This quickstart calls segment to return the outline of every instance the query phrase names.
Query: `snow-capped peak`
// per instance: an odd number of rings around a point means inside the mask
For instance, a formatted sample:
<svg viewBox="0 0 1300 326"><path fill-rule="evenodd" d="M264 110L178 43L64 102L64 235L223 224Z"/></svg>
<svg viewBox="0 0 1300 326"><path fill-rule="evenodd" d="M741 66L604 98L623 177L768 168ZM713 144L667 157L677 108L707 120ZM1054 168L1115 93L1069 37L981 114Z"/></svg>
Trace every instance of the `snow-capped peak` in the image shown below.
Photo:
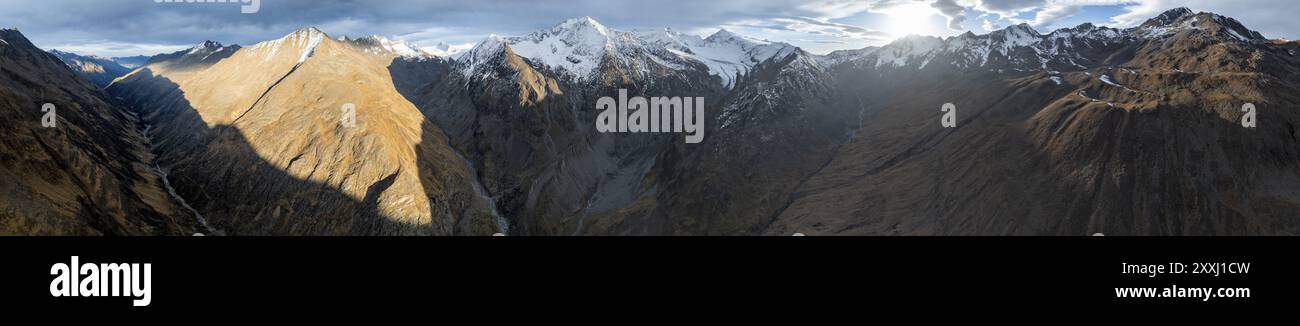
<svg viewBox="0 0 1300 326"><path fill-rule="evenodd" d="M345 36L340 40L363 46L367 52L374 54L389 53L400 57L413 58L421 58L430 56L431 54L427 53L404 40L390 39L380 35L374 35L355 39L350 39Z"/></svg>
<svg viewBox="0 0 1300 326"><path fill-rule="evenodd" d="M455 59L459 61L475 61L475 59L484 59L490 56L494 56L502 50L506 42L504 38L493 33L469 49L456 56Z"/></svg>
<svg viewBox="0 0 1300 326"><path fill-rule="evenodd" d="M995 37L1001 37L1005 49L1013 47L1031 45L1037 43L1042 40L1042 35L1027 24L1023 23L1022 24L1010 26L1004 29L992 32L990 35Z"/></svg>
<svg viewBox="0 0 1300 326"><path fill-rule="evenodd" d="M1080 38L1087 39L1113 39L1121 36L1121 30L1103 26L1097 26L1090 23L1084 23L1075 27L1059 29L1048 34L1048 37L1054 39Z"/></svg>
<svg viewBox="0 0 1300 326"><path fill-rule="evenodd" d="M1137 27L1129 30L1131 34L1141 37L1150 38L1158 38L1176 35L1184 31L1202 31L1206 34L1225 39L1247 42L1267 40L1262 35L1245 27L1235 19L1212 13L1203 12L1195 14L1186 8L1177 8L1165 12L1158 16L1149 20Z"/></svg>
<svg viewBox="0 0 1300 326"><path fill-rule="evenodd" d="M1197 35L1216 38L1220 41L1261 42L1267 41L1261 34L1248 29L1232 18L1210 13L1194 13L1185 8L1177 8L1166 12L1137 27L1123 30L1086 23L1070 28L1059 29L1047 34L1041 34L1026 24L1015 25L983 35L976 35L970 32L944 39L916 36L905 37L851 61L863 60L860 64L878 67L910 67L925 68L933 59L964 68L994 66L1019 71L1061 69L1087 69L1090 59L1079 54L1088 51L1095 51L1130 40L1141 39L1156 39L1181 34L1185 31L1192 31ZM823 62L836 63L824 57Z"/></svg>
<svg viewBox="0 0 1300 326"><path fill-rule="evenodd" d="M527 58L538 64L549 66L555 70L565 72L579 79L585 78L595 71L605 53L616 47L615 40L627 43L634 41L625 33L612 31L590 17L583 17L567 20L547 30L535 32L525 36L507 38L506 41L517 55Z"/></svg>
<svg viewBox="0 0 1300 326"><path fill-rule="evenodd" d="M1168 10L1155 17L1148 20L1141 25L1142 27L1163 26L1169 26L1178 22L1183 18L1189 16L1194 15L1193 11L1185 7L1180 7Z"/></svg>
<svg viewBox="0 0 1300 326"><path fill-rule="evenodd" d="M775 57L783 57L790 54L797 48L788 44L755 39L739 35L725 29L721 29L707 38L701 39L697 37L692 39L682 38L684 40L695 40L686 44L692 52L688 56L704 63L709 67L711 73L722 78L725 86L733 87L736 76L746 74L756 65L762 62Z"/></svg>
<svg viewBox="0 0 1300 326"><path fill-rule="evenodd" d="M719 76L728 87L732 85L737 74L746 74L755 65L771 58L790 54L796 48L792 45L749 38L723 30L706 38L677 32L667 28L650 32L634 33L611 29L589 17L583 17L567 20L549 29L536 32L521 37L491 38L456 57L460 62L486 62L484 55L496 55L501 44L508 45L514 53L536 65L546 66L561 74L567 74L577 79L583 79L591 75L608 55L616 65L636 71L650 61L675 69L686 69L690 65L682 65L683 60L697 61L708 67L710 74ZM466 72L473 72L472 66Z"/></svg>
<svg viewBox="0 0 1300 326"><path fill-rule="evenodd" d="M687 34L675 31L670 28L663 28L665 29L642 33L639 36L648 43L664 47L668 49L687 53L691 53L691 49L692 45L700 44L704 42L704 38L696 35Z"/></svg>
<svg viewBox="0 0 1300 326"><path fill-rule="evenodd" d="M716 43L733 43L742 44L746 46L756 46L760 45L773 44L774 42L769 41L736 34L726 29L719 29L719 30L705 39L706 41Z"/></svg>
<svg viewBox="0 0 1300 326"><path fill-rule="evenodd" d="M191 48L187 51L187 55L193 55L205 52L209 52L218 50L224 47L221 43L209 40L201 43Z"/></svg>
<svg viewBox="0 0 1300 326"><path fill-rule="evenodd" d="M563 30L584 29L589 28L594 30L601 35L609 35L609 29L591 17L587 16L569 19L555 26L552 30Z"/></svg>
<svg viewBox="0 0 1300 326"><path fill-rule="evenodd" d="M442 42L438 42L432 46L419 48L423 51L431 55L444 58L453 57L460 53L472 48L475 44L465 44L453 45Z"/></svg>
<svg viewBox="0 0 1300 326"><path fill-rule="evenodd" d="M821 56L816 56L816 58L822 66L833 66L838 64L857 60L875 53L881 47L873 46L869 46L864 48L859 49L837 50Z"/></svg>
<svg viewBox="0 0 1300 326"><path fill-rule="evenodd" d="M944 40L936 37L915 35L910 35L899 39L875 51L876 57L875 67L894 67L906 65L915 58L922 58L923 62L928 63L928 58L932 57L932 52L940 49L945 45Z"/></svg>
<svg viewBox="0 0 1300 326"><path fill-rule="evenodd" d="M266 51L265 60L269 60L275 56L285 46L301 50L297 64L302 64L315 53L316 50L323 40L329 38L325 33L314 27L306 27L293 32L277 40L265 41L257 44L252 47L253 50L262 50Z"/></svg>
<svg viewBox="0 0 1300 326"><path fill-rule="evenodd" d="M664 47L676 55L703 63L710 68L710 74L718 76L722 79L725 86L732 87L737 74L745 74L756 65L774 57L784 57L797 48L792 45L750 38L722 29L706 38L695 35L681 33L667 28L659 31L640 34L646 42Z"/></svg>
<svg viewBox="0 0 1300 326"><path fill-rule="evenodd" d="M712 42L720 42L733 39L744 39L737 35L724 28L723 27L705 39Z"/></svg>
<svg viewBox="0 0 1300 326"><path fill-rule="evenodd" d="M223 44L219 42L208 40L207 40L193 47L192 49L198 49L205 48L210 49L219 48L223 47Z"/></svg>
<svg viewBox="0 0 1300 326"><path fill-rule="evenodd" d="M505 50L507 40L494 34L487 37L472 47L455 55L453 58L461 67L461 73L465 76L470 77L476 74L479 67L492 62L501 55L501 52Z"/></svg>

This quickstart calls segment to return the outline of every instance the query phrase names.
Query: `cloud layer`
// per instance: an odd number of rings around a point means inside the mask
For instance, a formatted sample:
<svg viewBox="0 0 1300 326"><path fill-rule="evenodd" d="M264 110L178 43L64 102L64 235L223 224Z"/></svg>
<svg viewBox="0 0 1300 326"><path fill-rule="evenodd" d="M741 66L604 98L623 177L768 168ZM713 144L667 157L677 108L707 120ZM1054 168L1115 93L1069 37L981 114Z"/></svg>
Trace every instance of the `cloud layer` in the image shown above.
<svg viewBox="0 0 1300 326"><path fill-rule="evenodd" d="M407 0L369 1L347 0L261 0L262 6L257 14L241 14L237 3L157 3L147 0L115 1L87 0L0 0L0 20L21 30L40 46L111 56L146 54L181 49L208 39L229 43L248 44L276 38L303 26L317 26L334 36L375 34L406 39L428 46L439 41L454 44L472 43L490 34L518 35L545 28L570 17L590 16L620 30L652 30L666 27L702 35L724 28L755 37L790 42L816 52L883 44L900 31L891 31L884 13L892 6L926 4L936 21L929 34L952 35L965 31L986 32L991 28L1024 22L1045 30L1066 22L1088 21L1117 26L1131 26L1177 5L1232 16L1270 37L1298 37L1300 26L1289 14L1300 12L1300 2L1289 0L1251 0L1239 1L1181 0L815 0L642 1L638 0L499 0L493 1Z"/></svg>

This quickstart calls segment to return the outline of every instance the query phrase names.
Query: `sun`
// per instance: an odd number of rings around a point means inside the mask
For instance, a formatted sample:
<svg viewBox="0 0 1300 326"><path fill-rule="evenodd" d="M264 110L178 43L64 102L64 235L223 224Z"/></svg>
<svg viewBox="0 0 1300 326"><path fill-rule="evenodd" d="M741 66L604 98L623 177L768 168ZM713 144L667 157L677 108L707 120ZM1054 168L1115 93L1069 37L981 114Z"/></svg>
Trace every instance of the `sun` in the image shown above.
<svg viewBox="0 0 1300 326"><path fill-rule="evenodd" d="M933 33L930 19L937 14L936 10L928 5L924 2L913 1L906 4L895 6L879 11L888 16L887 21L887 28L886 32L896 37L901 37L912 34L925 35L929 35Z"/></svg>

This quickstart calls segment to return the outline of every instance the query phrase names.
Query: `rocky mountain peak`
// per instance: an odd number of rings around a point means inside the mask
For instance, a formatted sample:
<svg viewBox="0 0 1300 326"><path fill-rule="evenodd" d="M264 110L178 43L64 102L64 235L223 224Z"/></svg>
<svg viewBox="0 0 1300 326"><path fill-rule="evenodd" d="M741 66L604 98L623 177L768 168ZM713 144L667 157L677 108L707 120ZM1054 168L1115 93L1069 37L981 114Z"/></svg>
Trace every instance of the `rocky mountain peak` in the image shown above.
<svg viewBox="0 0 1300 326"><path fill-rule="evenodd" d="M196 45L186 50L187 55L207 54L215 52L220 51L225 47L223 44L215 41L207 40Z"/></svg>
<svg viewBox="0 0 1300 326"><path fill-rule="evenodd" d="M583 17L573 18L564 21L552 28L552 31L561 30L590 30L602 35L609 35L609 29L605 26L597 21L593 18L588 16Z"/></svg>
<svg viewBox="0 0 1300 326"><path fill-rule="evenodd" d="M743 40L744 38L724 28L719 30L713 34L707 37L706 40L712 42L719 42L736 39L740 39Z"/></svg>
<svg viewBox="0 0 1300 326"><path fill-rule="evenodd" d="M306 27L297 30L279 39L275 40L261 42L251 47L252 50L265 51L265 59L270 60L276 56L283 48L287 47L299 51L298 64L302 64L315 53L316 49L324 42L331 39L327 34L314 27Z"/></svg>
<svg viewBox="0 0 1300 326"><path fill-rule="evenodd" d="M869 46L861 49L839 50L833 51L825 55L818 57L820 64L824 66L828 67L843 63L857 60L872 54L881 47Z"/></svg>
<svg viewBox="0 0 1300 326"><path fill-rule="evenodd" d="M995 31L989 34L991 36L1004 42L1008 46L1021 46L1033 44L1041 40L1042 35L1025 22L1021 24L1010 26L1001 30Z"/></svg>
<svg viewBox="0 0 1300 326"><path fill-rule="evenodd" d="M1039 33L1030 25L1026 23L1020 23L1020 24L1009 26L1003 29L1006 33L1014 34L1035 35L1039 35Z"/></svg>
<svg viewBox="0 0 1300 326"><path fill-rule="evenodd" d="M1186 7L1180 7L1168 10L1155 17L1152 18L1146 21L1142 26L1168 26L1178 22L1185 17L1194 15L1194 12Z"/></svg>
<svg viewBox="0 0 1300 326"><path fill-rule="evenodd" d="M364 37L352 39L345 37L341 38L342 41L362 47L368 53L375 54L386 53L406 58L422 58L432 56L432 54L426 52L416 47L410 43L404 40L392 39L379 35L372 35Z"/></svg>
<svg viewBox="0 0 1300 326"><path fill-rule="evenodd" d="M199 44L192 48L205 48L212 49L224 47L222 43L210 40L207 40Z"/></svg>
<svg viewBox="0 0 1300 326"><path fill-rule="evenodd" d="M474 76L479 68L496 61L502 56L507 46L505 39L494 34L487 37L467 50L459 53L453 58L460 67L460 70L463 76Z"/></svg>
<svg viewBox="0 0 1300 326"><path fill-rule="evenodd" d="M723 30L707 38L678 32L668 28L647 32L632 33L608 28L588 16L567 20L548 29L517 37L491 37L457 56L461 71L468 76L477 71L477 65L494 61L505 47L537 68L546 68L561 76L567 76L574 80L587 80L607 61L622 74L647 75L651 70L649 66L661 66L670 70L688 70L698 66L689 61L695 61L708 67L710 74L721 77L724 85L732 85L737 74L743 75L756 64L774 57L788 55L794 47L788 44L754 39Z"/></svg>
<svg viewBox="0 0 1300 326"><path fill-rule="evenodd" d="M1119 38L1122 34L1120 30L1103 26L1099 26L1089 23L1084 23L1074 27L1059 29L1048 34L1048 37L1054 39L1091 39L1095 40L1099 39L1103 40Z"/></svg>
<svg viewBox="0 0 1300 326"><path fill-rule="evenodd" d="M308 44L314 42L319 42L320 39L329 38L327 34L315 27L305 27L294 31L278 40L279 41L284 41L297 42L298 45Z"/></svg>
<svg viewBox="0 0 1300 326"><path fill-rule="evenodd" d="M16 29L10 28L0 29L0 45L10 45L14 43L24 44L30 44L30 41L27 40L23 34Z"/></svg>
<svg viewBox="0 0 1300 326"><path fill-rule="evenodd" d="M1153 38L1160 38L1175 35L1185 31L1203 31L1205 35L1229 40L1246 41L1261 41L1265 39L1262 35L1249 29L1233 18L1207 12L1193 13L1186 8L1178 8L1167 11L1135 28L1131 29L1130 33L1138 37Z"/></svg>
<svg viewBox="0 0 1300 326"><path fill-rule="evenodd" d="M505 41L516 54L529 59L535 64L543 65L568 74L577 79L585 78L596 70L605 54L613 49L626 46L634 40L625 33L612 30L589 17L581 17L567 20L549 29L532 33L525 36L506 38Z"/></svg>
<svg viewBox="0 0 1300 326"><path fill-rule="evenodd" d="M1197 20L1204 22L1200 25L1205 26L1213 33L1224 34L1230 38L1245 41L1258 41L1267 40L1261 34L1246 27L1237 20L1233 18L1211 13L1203 13L1197 15Z"/></svg>
<svg viewBox="0 0 1300 326"><path fill-rule="evenodd" d="M884 48L889 48L915 50L922 50L927 51L943 44L944 40L940 38L932 36L918 35L913 34L898 39L885 46Z"/></svg>

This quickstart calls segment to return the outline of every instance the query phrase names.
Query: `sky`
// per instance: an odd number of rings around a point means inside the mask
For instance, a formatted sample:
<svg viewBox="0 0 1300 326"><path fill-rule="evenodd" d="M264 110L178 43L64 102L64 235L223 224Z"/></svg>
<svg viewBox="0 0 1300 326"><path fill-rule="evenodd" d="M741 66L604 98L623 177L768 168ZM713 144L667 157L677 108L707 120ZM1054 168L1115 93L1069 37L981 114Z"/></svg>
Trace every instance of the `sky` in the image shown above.
<svg viewBox="0 0 1300 326"><path fill-rule="evenodd" d="M1300 0L1182 0L702 0L483 0L382 0L256 0L256 12L243 14L243 3L169 3L163 0L0 0L0 28L17 28L39 47L107 57L155 54L182 50L206 40L245 45L275 39L302 27L315 26L334 37L376 35L406 40L427 48L440 42L455 45L476 43L491 34L513 36L545 29L569 18L589 16L614 29L629 31L670 29L705 36L722 29L760 39L790 43L817 54L884 44L910 34L942 36L956 35L969 31L980 34L1026 22L1042 33L1087 22L1114 27L1133 27L1165 10L1183 6L1226 15L1271 38L1300 39Z"/></svg>

